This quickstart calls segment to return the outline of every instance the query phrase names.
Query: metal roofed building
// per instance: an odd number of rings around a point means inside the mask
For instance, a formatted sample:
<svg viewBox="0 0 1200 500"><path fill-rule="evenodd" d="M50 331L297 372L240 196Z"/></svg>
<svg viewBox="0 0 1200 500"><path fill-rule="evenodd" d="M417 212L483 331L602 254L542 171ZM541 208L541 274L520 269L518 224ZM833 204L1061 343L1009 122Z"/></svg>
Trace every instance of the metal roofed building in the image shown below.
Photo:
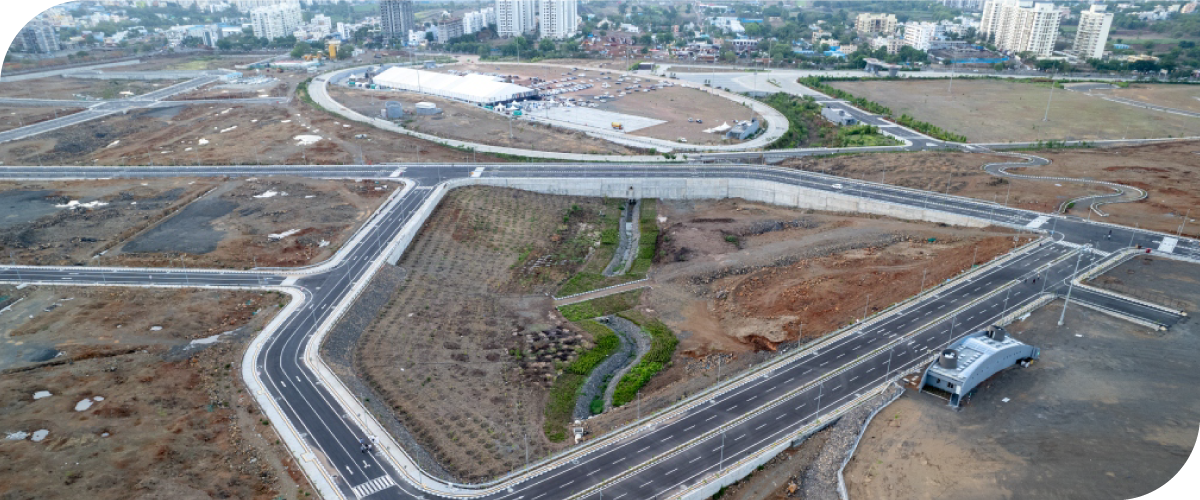
<svg viewBox="0 0 1200 500"><path fill-rule="evenodd" d="M1040 350L1010 337L1002 327L994 326L989 329L971 334L952 343L926 371L921 384L922 388L931 387L950 394L949 405L959 407L964 397L969 394L981 383L1000 371L1018 364L1023 364L1040 356Z"/></svg>
<svg viewBox="0 0 1200 500"><path fill-rule="evenodd" d="M374 76L373 80L377 85L387 88L423 93L478 104L492 104L536 97L539 91L525 87L500 81L498 77L476 74L461 76L405 68L393 67Z"/></svg>

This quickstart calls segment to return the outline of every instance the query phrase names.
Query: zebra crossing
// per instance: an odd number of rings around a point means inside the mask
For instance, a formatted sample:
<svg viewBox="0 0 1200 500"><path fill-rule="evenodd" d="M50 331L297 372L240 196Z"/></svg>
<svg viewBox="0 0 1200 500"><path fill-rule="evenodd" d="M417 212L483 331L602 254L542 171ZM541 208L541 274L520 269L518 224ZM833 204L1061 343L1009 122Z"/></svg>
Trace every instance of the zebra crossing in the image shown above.
<svg viewBox="0 0 1200 500"><path fill-rule="evenodd" d="M363 498L386 489L395 485L391 477L387 475L371 480L351 488L357 498Z"/></svg>

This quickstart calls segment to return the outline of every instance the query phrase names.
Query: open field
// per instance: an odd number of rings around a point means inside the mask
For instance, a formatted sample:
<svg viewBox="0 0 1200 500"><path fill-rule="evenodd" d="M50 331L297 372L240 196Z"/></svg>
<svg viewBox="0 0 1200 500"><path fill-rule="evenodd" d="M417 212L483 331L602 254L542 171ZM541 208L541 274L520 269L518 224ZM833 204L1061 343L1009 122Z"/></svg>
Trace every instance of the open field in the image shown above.
<svg viewBox="0 0 1200 500"><path fill-rule="evenodd" d="M131 111L128 115L118 114L17 141L0 144L0 160L7 164L112 165L219 164L334 164L433 161L462 161L463 152L414 138L379 131L359 124L344 123L328 114L294 100L290 106L203 104L160 109ZM480 153L478 161L503 161ZM299 136L305 137L316 142L302 141ZM366 139L355 138L365 133Z"/></svg>
<svg viewBox="0 0 1200 500"><path fill-rule="evenodd" d="M5 478L5 496L11 498L70 498L85 494L95 500L137 498L242 498L265 499L305 497L301 474L244 391L238 366L245 342L273 316L283 298L274 294L153 289L59 287L28 287L20 291L5 285L0 292L13 307L0 316L0 336L4 343L0 391L6 403L0 411L0 428L7 438L0 447L0 470Z"/></svg>
<svg viewBox="0 0 1200 500"><path fill-rule="evenodd" d="M549 441L541 431L548 390L557 374L556 365L569 363L580 349L590 347L591 335L559 317L548 295L585 262L600 240L600 211L606 207L602 199L552 196L497 188L474 187L454 190L440 204L398 265L404 277L389 288L371 293L391 297L361 329L332 335L324 347L328 360L386 404L381 410L393 413L416 444L453 477L475 481L505 473L525 462L527 432L529 455L533 460L563 446Z"/></svg>
<svg viewBox="0 0 1200 500"><path fill-rule="evenodd" d="M112 80L56 77L49 77L25 81L0 83L0 97L19 98L76 100L83 96L94 99L118 99L134 95L141 95L179 83L184 80L155 80L151 81L133 80Z"/></svg>
<svg viewBox="0 0 1200 500"><path fill-rule="evenodd" d="M1031 152L1053 161L1049 166L1009 170L1015 174L1084 178L1122 183L1146 190L1150 194L1148 199L1135 203L1105 205L1104 210L1110 214L1105 221L1167 232L1175 232L1187 208L1200 203L1200 182L1194 167L1200 142L1191 141L1121 147L1078 149L1056 149ZM1112 193L1109 189L1064 182L996 178L981 169L985 163L1021 160L1000 155L947 152L921 152L894 154L852 155L825 158L802 158L785 161L786 166L837 175L977 198L1026 209L1045 212L1052 212L1064 201L1086 194ZM1184 228L1184 234L1200 235L1200 226L1190 222ZM1078 206L1068 212L1086 218L1087 207Z"/></svg>
<svg viewBox="0 0 1200 500"><path fill-rule="evenodd" d="M0 131L9 130L36 123L80 112L84 109L80 107L64 108L26 107L5 107L0 109Z"/></svg>
<svg viewBox="0 0 1200 500"><path fill-rule="evenodd" d="M957 413L945 407L944 400L910 391L879 414L869 426L845 475L851 498L909 499L958 498L1135 498L1155 490L1179 472L1196 443L1200 410L1199 383L1192 354L1200 345L1196 322L1183 321L1164 333L1153 331L1071 304L1063 327L1056 325L1062 303L1057 301L1008 329L1015 337L1041 349L1041 359L1028 368L1004 371L983 384L965 409ZM1097 284L1112 277L1142 291L1186 300L1192 313L1200 302L1195 266L1171 261L1137 258L1096 280Z"/></svg>
<svg viewBox="0 0 1200 500"><path fill-rule="evenodd" d="M713 202L660 202L657 216L662 233L656 267L651 273L653 288L642 292L639 312L663 320L680 340L671 364L642 390L642 414L662 407L715 383L719 364L725 376L776 355L776 351L806 343L917 293L923 282L928 288L969 268L973 259L980 264L1010 250L1014 243L1007 231L950 227L880 218L855 217L795 210L736 200ZM634 419L637 411L629 405L588 420L593 433L600 433Z"/></svg>
<svg viewBox="0 0 1200 500"><path fill-rule="evenodd" d="M1122 88L1091 91L1096 95L1107 95L1140 101L1162 106L1200 113L1200 85L1166 85L1132 84L1127 88Z"/></svg>
<svg viewBox="0 0 1200 500"><path fill-rule="evenodd" d="M271 55L240 55L232 57L223 57L203 55L184 55L147 58L137 65L125 66L118 68L123 71L191 71L225 69L232 69L237 65L248 64L269 58Z"/></svg>
<svg viewBox="0 0 1200 500"><path fill-rule="evenodd" d="M406 111L411 111L417 102L433 102L442 110L441 114L431 115L406 114L403 124L408 129L441 137L491 145L560 152L603 154L637 154L632 149L603 140L591 137L583 133L519 120L512 120L501 114L474 105L427 95L395 91L366 91L335 86L330 88L330 95L340 103L366 116L378 116L386 101L397 101L403 103Z"/></svg>
<svg viewBox="0 0 1200 500"><path fill-rule="evenodd" d="M906 114L953 132L964 135L972 142L1008 142L1048 140L1073 140L1182 137L1200 134L1200 119L1144 109L1087 96L1083 93L1055 89L1052 98L1050 85L987 80L955 79L951 94L949 80L861 81L829 82L832 86L889 107L895 116ZM1048 98L1050 103L1049 121L1043 121Z"/></svg>
<svg viewBox="0 0 1200 500"><path fill-rule="evenodd" d="M21 263L41 265L99 264L121 266L181 266L180 255L186 255L183 265L203 267L246 268L253 266L297 266L326 260L399 185L276 177L260 180L173 179L8 183L0 184L0 204L8 210L0 222L0 243ZM289 233L279 239L268 236Z"/></svg>
<svg viewBox="0 0 1200 500"><path fill-rule="evenodd" d="M676 86L645 92L631 92L610 102L599 103L598 110L627 114L662 120L667 122L634 131L629 134L674 141L684 137L691 144L731 144L718 134L707 134L702 131L719 125L724 121L747 120L759 116L743 105L698 89L683 88L675 82ZM518 76L517 84L530 86L532 76L549 81L570 76L585 75L569 83L588 83L596 86L589 89L553 96L559 98L573 97L595 103L592 97L608 91L615 96L628 86L640 85L644 88L652 85L658 80L642 79L634 76L619 84L616 80L621 77L619 68L614 72L607 68L585 69L581 71L559 68L496 63L450 65L443 68ZM704 123L687 122L689 118L702 119ZM609 83L611 88L603 89L601 83ZM572 64L555 60L554 64Z"/></svg>
<svg viewBox="0 0 1200 500"><path fill-rule="evenodd" d="M236 99L266 97L287 97L298 82L303 80L298 73L288 73L292 77L286 81L278 81L254 86L250 85L230 84L218 82L208 84L189 92L173 96L167 100L176 101L222 99Z"/></svg>

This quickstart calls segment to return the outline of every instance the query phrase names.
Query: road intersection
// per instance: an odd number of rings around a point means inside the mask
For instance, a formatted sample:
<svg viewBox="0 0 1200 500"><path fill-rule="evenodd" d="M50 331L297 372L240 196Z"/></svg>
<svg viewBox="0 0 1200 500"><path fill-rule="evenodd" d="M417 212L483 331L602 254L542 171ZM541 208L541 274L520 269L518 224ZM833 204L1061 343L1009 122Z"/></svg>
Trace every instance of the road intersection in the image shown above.
<svg viewBox="0 0 1200 500"><path fill-rule="evenodd" d="M535 165L464 165L125 167L0 167L0 178L30 179L296 175L318 177L401 179L407 182L331 261L310 268L239 271L187 269L53 268L10 266L0 268L0 281L76 285L268 288L290 293L294 301L248 350L242 373L320 493L330 498L416 498L436 496L534 500L541 498L662 498L682 495L719 480L718 476L818 426L870 396L956 338L1062 294L1080 258L1080 275L1101 266L1132 244L1167 249L1178 258L1200 259L1197 241L1069 217L1053 217L988 202L794 170L755 166ZM379 267L419 227L446 180L558 180L570 184L636 179L753 179L846 195L902 207L938 210L1013 228L1052 234L997 261L931 290L913 290L915 298L805 349L791 353L626 428L483 485L452 484L424 474L318 358L319 341ZM1168 327L1180 318L1179 313L1084 287L1074 287L1073 299ZM378 453L362 454L356 446L359 439L373 435L382 439ZM1028 279L1036 275L1042 278L1033 286Z"/></svg>

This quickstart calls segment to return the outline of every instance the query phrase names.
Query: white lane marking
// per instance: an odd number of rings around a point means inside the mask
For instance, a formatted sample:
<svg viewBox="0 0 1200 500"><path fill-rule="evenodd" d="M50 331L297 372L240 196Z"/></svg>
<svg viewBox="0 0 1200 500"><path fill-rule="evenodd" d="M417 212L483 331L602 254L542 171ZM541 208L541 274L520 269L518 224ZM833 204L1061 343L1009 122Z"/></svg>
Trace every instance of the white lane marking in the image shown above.
<svg viewBox="0 0 1200 500"><path fill-rule="evenodd" d="M486 167L477 167L470 175L470 177L475 178L481 177L481 175L484 171Z"/></svg>
<svg viewBox="0 0 1200 500"><path fill-rule="evenodd" d="M390 476L383 476L352 487L352 490L357 498L363 498L386 489L395 485Z"/></svg>

